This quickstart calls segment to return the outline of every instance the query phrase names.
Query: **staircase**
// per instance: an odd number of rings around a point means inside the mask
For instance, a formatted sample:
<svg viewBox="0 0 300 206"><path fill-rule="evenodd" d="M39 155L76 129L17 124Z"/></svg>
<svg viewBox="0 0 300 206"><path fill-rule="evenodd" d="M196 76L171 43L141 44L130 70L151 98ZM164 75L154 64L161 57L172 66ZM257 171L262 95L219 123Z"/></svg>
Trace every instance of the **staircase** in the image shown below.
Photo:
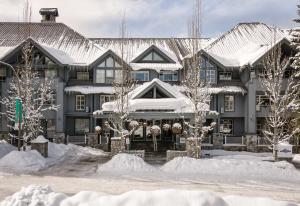
<svg viewBox="0 0 300 206"><path fill-rule="evenodd" d="M164 165L162 164L166 163L166 152L146 152L145 155L145 162L149 163L147 164L156 165Z"/></svg>

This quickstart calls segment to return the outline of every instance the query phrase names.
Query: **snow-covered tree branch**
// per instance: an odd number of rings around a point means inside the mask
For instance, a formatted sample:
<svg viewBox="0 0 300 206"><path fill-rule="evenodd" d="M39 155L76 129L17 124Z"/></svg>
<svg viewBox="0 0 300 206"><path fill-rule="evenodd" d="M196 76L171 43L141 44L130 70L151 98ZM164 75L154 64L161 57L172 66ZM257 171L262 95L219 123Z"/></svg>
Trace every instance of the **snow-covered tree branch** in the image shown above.
<svg viewBox="0 0 300 206"><path fill-rule="evenodd" d="M291 70L289 58L286 56L282 50L282 46L283 45L279 44L274 46L274 47L264 59L263 62L264 71L260 76L260 81L264 90L265 95L269 98L270 106L269 117L266 118L266 125L263 131L264 135L273 147L274 157L276 161L278 157L278 153L277 149L279 143L287 141L294 135L299 132L297 128L292 128L288 129L288 125L295 119L296 115L295 114L299 111L298 92L299 86L299 81L296 79L294 70Z"/></svg>
<svg viewBox="0 0 300 206"><path fill-rule="evenodd" d="M0 103L4 106L5 110L3 115L7 118L8 122L8 126L10 129L10 137L17 138L14 132L15 118L15 102L16 98L20 98L22 103L23 113L22 115L23 117L21 129L21 138L26 143L33 139L37 137L40 132L42 132L41 119L44 119L44 113L47 111L56 110L60 107L55 104L55 93L52 89L53 84L51 80L46 78L45 79L39 78L38 73L33 67L33 61L34 53L33 46L27 41L22 49L22 61L14 70L12 79L10 83L9 92L8 90L9 95L1 98Z"/></svg>

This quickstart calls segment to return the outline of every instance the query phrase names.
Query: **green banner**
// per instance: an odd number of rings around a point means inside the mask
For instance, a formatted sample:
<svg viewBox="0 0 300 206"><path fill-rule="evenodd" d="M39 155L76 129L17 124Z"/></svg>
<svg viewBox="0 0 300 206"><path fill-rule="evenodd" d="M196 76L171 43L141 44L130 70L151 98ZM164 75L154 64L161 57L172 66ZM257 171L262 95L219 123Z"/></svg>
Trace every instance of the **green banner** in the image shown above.
<svg viewBox="0 0 300 206"><path fill-rule="evenodd" d="M19 124L23 123L22 122L22 103L20 98L16 98L15 101L15 129L19 129Z"/></svg>

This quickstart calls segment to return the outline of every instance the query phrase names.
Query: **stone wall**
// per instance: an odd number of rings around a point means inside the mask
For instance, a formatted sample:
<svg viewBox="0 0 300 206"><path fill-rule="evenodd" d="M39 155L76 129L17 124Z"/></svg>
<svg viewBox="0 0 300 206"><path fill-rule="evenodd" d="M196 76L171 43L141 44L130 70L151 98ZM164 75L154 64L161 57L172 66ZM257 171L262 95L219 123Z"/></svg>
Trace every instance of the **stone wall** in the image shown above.
<svg viewBox="0 0 300 206"><path fill-rule="evenodd" d="M191 138L187 138L186 141L186 148L187 156L190 157L197 158L197 150L201 150L201 148L197 148L197 145L200 145L196 143L198 142L196 141L200 141L196 138L190 137Z"/></svg>
<svg viewBox="0 0 300 206"><path fill-rule="evenodd" d="M46 158L48 157L48 142L43 142L45 143L31 143L31 149L33 150L37 150L40 154Z"/></svg>
<svg viewBox="0 0 300 206"><path fill-rule="evenodd" d="M181 151L171 150L167 150L167 161L169 161L177 157L186 157L187 155L187 151Z"/></svg>
<svg viewBox="0 0 300 206"><path fill-rule="evenodd" d="M65 133L55 133L53 140L54 142L60 144L61 143L65 143Z"/></svg>
<svg viewBox="0 0 300 206"><path fill-rule="evenodd" d="M126 147L125 146L125 139L123 139L119 137L115 137L111 138L111 154L114 155L115 155L124 151L125 151Z"/></svg>
<svg viewBox="0 0 300 206"><path fill-rule="evenodd" d="M98 135L95 133L88 133L87 136L87 145L92 147L96 147L94 146L98 145Z"/></svg>

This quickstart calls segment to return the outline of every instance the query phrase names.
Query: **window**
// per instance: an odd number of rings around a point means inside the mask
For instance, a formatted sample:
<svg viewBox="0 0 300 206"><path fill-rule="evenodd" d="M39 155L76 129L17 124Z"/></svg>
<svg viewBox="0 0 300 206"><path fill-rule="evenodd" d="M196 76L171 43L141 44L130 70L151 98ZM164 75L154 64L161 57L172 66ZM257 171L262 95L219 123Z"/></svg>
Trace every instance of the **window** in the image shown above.
<svg viewBox="0 0 300 206"><path fill-rule="evenodd" d="M132 77L134 80L141 81L149 81L149 71L133 71L132 73Z"/></svg>
<svg viewBox="0 0 300 206"><path fill-rule="evenodd" d="M50 79L58 77L57 76L57 70L55 69L45 69L45 78L50 78Z"/></svg>
<svg viewBox="0 0 300 206"><path fill-rule="evenodd" d="M176 71L161 71L159 77L160 80L165 81L178 81L178 72Z"/></svg>
<svg viewBox="0 0 300 206"><path fill-rule="evenodd" d="M114 70L110 69L108 70L106 70L105 74L106 72L105 77L105 83L113 83L114 77Z"/></svg>
<svg viewBox="0 0 300 206"><path fill-rule="evenodd" d="M233 135L233 120L225 119L221 119L220 130L220 132L224 133L222 134Z"/></svg>
<svg viewBox="0 0 300 206"><path fill-rule="evenodd" d="M264 95L257 95L256 98L256 111L260 111L260 108L263 107L269 107L270 105L270 98L268 96Z"/></svg>
<svg viewBox="0 0 300 206"><path fill-rule="evenodd" d="M105 70L101 69L97 69L96 72L96 83L105 83Z"/></svg>
<svg viewBox="0 0 300 206"><path fill-rule="evenodd" d="M234 97L234 95L225 95L225 102L224 100L225 107L225 111L230 112L234 111L234 102L235 104L234 100L235 102Z"/></svg>
<svg viewBox="0 0 300 206"><path fill-rule="evenodd" d="M159 54L157 52L153 51L151 52L144 57L141 61L142 62L165 62L164 58Z"/></svg>
<svg viewBox="0 0 300 206"><path fill-rule="evenodd" d="M76 111L84 111L85 109L85 95L76 95Z"/></svg>
<svg viewBox="0 0 300 206"><path fill-rule="evenodd" d="M89 80L89 72L77 72L77 80Z"/></svg>
<svg viewBox="0 0 300 206"><path fill-rule="evenodd" d="M89 119L75 119L75 134L78 135L84 135L84 134L89 132Z"/></svg>
<svg viewBox="0 0 300 206"><path fill-rule="evenodd" d="M216 79L215 70L206 70L206 81L210 83L215 83L216 81Z"/></svg>
<svg viewBox="0 0 300 206"><path fill-rule="evenodd" d="M114 96L112 95L100 95L100 108L101 110L102 106L104 103L114 101Z"/></svg>
<svg viewBox="0 0 300 206"><path fill-rule="evenodd" d="M6 68L0 68L0 81L5 81L7 75L6 72Z"/></svg>
<svg viewBox="0 0 300 206"><path fill-rule="evenodd" d="M121 83L122 81L122 70L115 70L115 82L117 83Z"/></svg>
<svg viewBox="0 0 300 206"><path fill-rule="evenodd" d="M116 61L115 61L113 57L110 56L108 57L96 67L100 67L102 68L106 67L113 68L115 67L118 68L122 66Z"/></svg>
<svg viewBox="0 0 300 206"><path fill-rule="evenodd" d="M232 80L232 73L230 72L219 72L219 80L223 81L222 80L228 81L226 80Z"/></svg>

